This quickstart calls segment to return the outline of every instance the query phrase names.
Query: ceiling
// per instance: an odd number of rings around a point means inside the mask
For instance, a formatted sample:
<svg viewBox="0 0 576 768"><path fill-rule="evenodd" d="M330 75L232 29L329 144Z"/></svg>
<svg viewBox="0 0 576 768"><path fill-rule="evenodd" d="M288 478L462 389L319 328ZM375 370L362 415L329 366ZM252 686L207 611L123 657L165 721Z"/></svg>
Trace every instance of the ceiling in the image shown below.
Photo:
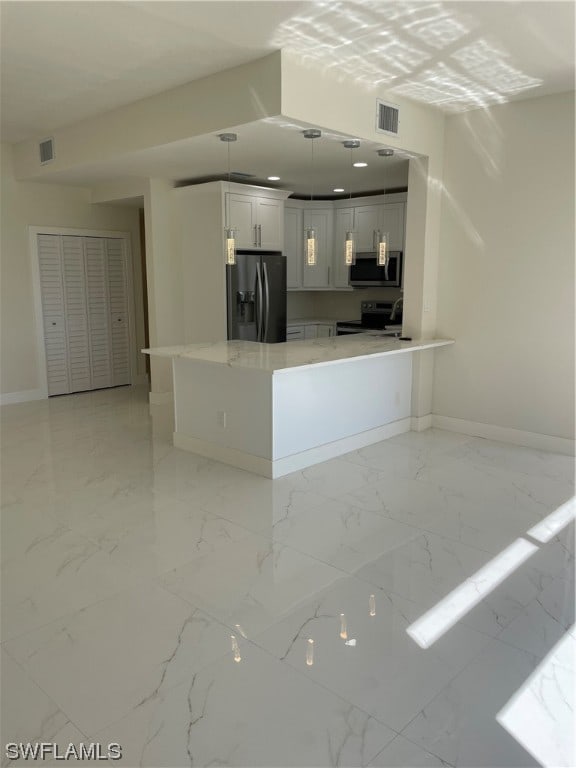
<svg viewBox="0 0 576 768"><path fill-rule="evenodd" d="M415 2L371 0L317 2L313 0L210 0L206 2L142 0L21 2L17 0L0 1L1 62L1 140L11 142L45 137L58 128L284 48L310 65L332 70L336 76L356 81L359 87L395 93L448 111L473 109L514 99L570 90L574 87L574 2ZM283 177L279 185L308 195L314 177L326 195L337 185L356 192L381 188L383 167L386 181L406 174L406 158L378 159L375 146L366 142L354 153L371 162L351 176L349 156L340 143L345 137L327 133L317 144L315 174L310 173L310 147L300 134L305 125L285 125L280 118L238 127L238 142L231 147L232 169L254 174L253 183L273 174ZM89 183L125 176L158 176L180 180L221 173L226 170L225 147L215 136L205 136L128 155L109 167L105 164L61 174L63 183Z"/></svg>

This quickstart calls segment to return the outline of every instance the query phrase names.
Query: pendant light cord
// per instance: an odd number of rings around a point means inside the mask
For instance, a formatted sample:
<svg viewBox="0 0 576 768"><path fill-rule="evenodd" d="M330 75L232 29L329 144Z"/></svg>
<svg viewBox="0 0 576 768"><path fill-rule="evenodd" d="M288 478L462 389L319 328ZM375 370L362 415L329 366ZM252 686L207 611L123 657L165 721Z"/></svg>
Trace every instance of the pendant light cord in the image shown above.
<svg viewBox="0 0 576 768"><path fill-rule="evenodd" d="M314 171L314 144L315 140L313 137L311 140L311 157L312 179L312 183L311 202L313 202L314 198L314 178L315 180Z"/></svg>

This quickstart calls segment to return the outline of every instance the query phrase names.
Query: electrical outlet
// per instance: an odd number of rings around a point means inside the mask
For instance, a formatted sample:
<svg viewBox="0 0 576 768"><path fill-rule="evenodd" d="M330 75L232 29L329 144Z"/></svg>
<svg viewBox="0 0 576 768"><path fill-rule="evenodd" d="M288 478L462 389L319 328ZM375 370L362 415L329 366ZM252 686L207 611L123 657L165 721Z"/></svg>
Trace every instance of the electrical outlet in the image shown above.
<svg viewBox="0 0 576 768"><path fill-rule="evenodd" d="M218 410L216 415L217 417L217 424L220 428L225 429L226 427L227 415L225 411Z"/></svg>

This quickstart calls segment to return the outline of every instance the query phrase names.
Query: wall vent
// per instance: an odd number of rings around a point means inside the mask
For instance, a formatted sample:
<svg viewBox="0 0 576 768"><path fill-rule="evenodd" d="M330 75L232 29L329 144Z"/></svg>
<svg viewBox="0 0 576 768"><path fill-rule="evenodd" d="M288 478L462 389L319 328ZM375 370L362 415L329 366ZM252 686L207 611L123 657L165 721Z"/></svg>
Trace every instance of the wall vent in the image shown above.
<svg viewBox="0 0 576 768"><path fill-rule="evenodd" d="M377 99L377 109L376 130L381 133L384 133L388 135L398 136L399 132L399 109L398 105L393 104Z"/></svg>
<svg viewBox="0 0 576 768"><path fill-rule="evenodd" d="M47 138L39 143L40 164L45 164L52 161L54 158L54 142L52 138Z"/></svg>

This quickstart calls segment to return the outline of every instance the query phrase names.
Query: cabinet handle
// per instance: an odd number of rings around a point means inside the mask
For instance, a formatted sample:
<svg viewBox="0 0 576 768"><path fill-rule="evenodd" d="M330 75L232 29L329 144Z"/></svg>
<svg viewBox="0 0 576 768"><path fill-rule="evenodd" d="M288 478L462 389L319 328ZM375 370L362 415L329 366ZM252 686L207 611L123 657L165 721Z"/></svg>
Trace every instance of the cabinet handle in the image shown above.
<svg viewBox="0 0 576 768"><path fill-rule="evenodd" d="M327 282L329 286L330 284L331 268L332 267L328 266L328 269Z"/></svg>
<svg viewBox="0 0 576 768"><path fill-rule="evenodd" d="M253 239L254 245L256 248L258 244L257 237L257 225L255 225L253 227L254 231L254 235Z"/></svg>
<svg viewBox="0 0 576 768"><path fill-rule="evenodd" d="M258 243L259 247L262 247L262 225L258 225Z"/></svg>

